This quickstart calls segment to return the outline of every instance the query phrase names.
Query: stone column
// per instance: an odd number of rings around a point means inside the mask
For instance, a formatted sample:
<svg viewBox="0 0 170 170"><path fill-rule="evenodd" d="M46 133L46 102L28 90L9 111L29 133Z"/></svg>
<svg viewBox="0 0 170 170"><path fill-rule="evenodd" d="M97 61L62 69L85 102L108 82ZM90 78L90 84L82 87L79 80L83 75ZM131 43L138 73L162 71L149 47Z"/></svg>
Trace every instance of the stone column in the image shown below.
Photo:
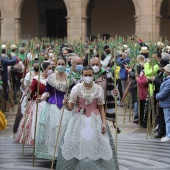
<svg viewBox="0 0 170 170"><path fill-rule="evenodd" d="M3 20L3 22L1 24L1 40L4 41L13 41L17 40L15 38L15 19L13 18L8 18L4 17Z"/></svg>
<svg viewBox="0 0 170 170"><path fill-rule="evenodd" d="M155 41L158 41L160 37L160 25L161 19L161 15L157 15L156 18L156 22L155 26L156 30L155 35Z"/></svg>
<svg viewBox="0 0 170 170"><path fill-rule="evenodd" d="M86 41L87 35L87 21L88 17L82 17L82 21L81 19L82 25L82 40L83 42Z"/></svg>
<svg viewBox="0 0 170 170"><path fill-rule="evenodd" d="M15 39L16 41L20 39L21 37L21 18L16 18L14 19L15 29Z"/></svg>
<svg viewBox="0 0 170 170"><path fill-rule="evenodd" d="M79 41L80 41L81 38L83 38L82 35L82 15L81 0L77 1L79 0L73 0L68 3L70 3L69 6L70 9L69 10L70 23L68 28L69 30L68 39L73 42L74 40Z"/></svg>
<svg viewBox="0 0 170 170"><path fill-rule="evenodd" d="M138 34L142 39L147 41L150 40L156 40L159 35L157 34L160 34L156 31L159 29L155 27L157 27L156 17L157 19L156 12L156 4L155 0L149 0L151 1L145 0L139 0L138 5L140 10L138 12L138 23L139 21L138 28Z"/></svg>
<svg viewBox="0 0 170 170"><path fill-rule="evenodd" d="M139 18L136 14L134 17L135 21L135 34L138 35L139 33Z"/></svg>
<svg viewBox="0 0 170 170"><path fill-rule="evenodd" d="M70 40L70 17L66 17L67 23L67 39Z"/></svg>
<svg viewBox="0 0 170 170"><path fill-rule="evenodd" d="M0 17L0 41L2 36L1 34L1 30L3 23L3 18Z"/></svg>

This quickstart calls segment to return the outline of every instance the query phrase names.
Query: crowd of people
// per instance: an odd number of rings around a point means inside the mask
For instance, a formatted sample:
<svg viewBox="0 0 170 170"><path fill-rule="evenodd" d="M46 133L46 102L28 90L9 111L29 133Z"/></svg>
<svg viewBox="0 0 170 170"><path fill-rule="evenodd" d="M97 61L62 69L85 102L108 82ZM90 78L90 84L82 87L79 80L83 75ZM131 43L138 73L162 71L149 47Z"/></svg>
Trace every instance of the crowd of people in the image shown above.
<svg viewBox="0 0 170 170"><path fill-rule="evenodd" d="M107 41L98 41L73 44L69 44L65 42L56 43L52 42L38 41L28 43L21 43L18 47L14 44L9 47L5 44L1 45L0 73L1 77L1 101L3 101L1 109L4 113L9 111L10 106L18 103L18 108L13 130L15 140L24 145L31 145L35 147L35 158L52 159L53 157L57 160L56 169L67 170L73 169L78 170L83 169L83 167L101 170L106 169L119 170L116 152L113 139L108 125L106 120L111 121L117 132L120 132L117 126L116 111L116 106L123 107L127 106L129 109L133 109L133 123L137 124L142 128L152 129L155 138L161 138L162 142L170 141L170 56L170 47L161 42L154 43L150 42L145 43L140 39L132 37L129 45L124 43Z"/></svg>

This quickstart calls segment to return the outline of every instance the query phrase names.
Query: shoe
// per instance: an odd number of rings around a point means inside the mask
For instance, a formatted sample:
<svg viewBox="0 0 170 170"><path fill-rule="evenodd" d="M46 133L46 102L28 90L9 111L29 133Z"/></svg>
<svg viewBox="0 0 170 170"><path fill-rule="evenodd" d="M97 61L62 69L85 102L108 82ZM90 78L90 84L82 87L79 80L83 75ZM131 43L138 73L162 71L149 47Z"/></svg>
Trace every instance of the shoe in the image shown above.
<svg viewBox="0 0 170 170"><path fill-rule="evenodd" d="M145 128L147 128L147 123L141 123L140 127Z"/></svg>
<svg viewBox="0 0 170 170"><path fill-rule="evenodd" d="M165 142L170 141L170 137L166 136L162 138L161 137L161 142Z"/></svg>

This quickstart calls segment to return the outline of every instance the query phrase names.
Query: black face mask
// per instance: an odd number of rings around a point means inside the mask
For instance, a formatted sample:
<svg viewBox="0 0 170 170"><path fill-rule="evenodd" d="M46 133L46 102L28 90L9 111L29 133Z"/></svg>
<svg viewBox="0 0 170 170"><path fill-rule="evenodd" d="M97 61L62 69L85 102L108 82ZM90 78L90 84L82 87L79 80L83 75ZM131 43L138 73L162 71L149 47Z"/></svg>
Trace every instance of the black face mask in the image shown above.
<svg viewBox="0 0 170 170"><path fill-rule="evenodd" d="M39 67L34 67L34 71L37 72L39 71Z"/></svg>
<svg viewBox="0 0 170 170"><path fill-rule="evenodd" d="M52 66L52 71L53 71L57 68L55 66Z"/></svg>
<svg viewBox="0 0 170 170"><path fill-rule="evenodd" d="M67 62L69 66L72 66L71 61L69 61Z"/></svg>

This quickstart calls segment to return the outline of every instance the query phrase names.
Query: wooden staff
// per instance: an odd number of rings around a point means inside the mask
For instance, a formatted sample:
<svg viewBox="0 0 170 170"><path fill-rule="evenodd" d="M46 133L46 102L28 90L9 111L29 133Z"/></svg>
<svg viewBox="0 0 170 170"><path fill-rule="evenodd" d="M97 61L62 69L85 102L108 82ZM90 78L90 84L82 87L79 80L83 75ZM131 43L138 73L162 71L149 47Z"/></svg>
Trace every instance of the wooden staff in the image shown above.
<svg viewBox="0 0 170 170"><path fill-rule="evenodd" d="M57 134L56 143L54 150L54 152L51 166L51 170L53 169L54 165L55 156L57 148L59 136L61 128L62 122L62 121L64 114L65 106L63 105L62 113L61 116L58 130ZM71 78L71 73L69 76L69 80L68 87L66 92L66 96L67 98L68 94ZM66 82L67 84L67 79L68 77L67 75Z"/></svg>
<svg viewBox="0 0 170 170"><path fill-rule="evenodd" d="M116 150L117 152L117 147L118 137L118 133L117 128L118 130L118 125L117 110L117 96L114 96L115 104L115 117L116 129L115 133L116 139ZM116 88L116 48L114 48L114 88Z"/></svg>
<svg viewBox="0 0 170 170"><path fill-rule="evenodd" d="M39 103L37 103L36 106L36 114L34 128L34 139L33 154L33 165L34 167L35 159L35 149L36 145L35 147L36 136L37 124L38 113L38 109ZM40 58L39 65L39 72L38 77L37 92L37 98L39 98L39 94L40 80L40 70L41 64L41 60Z"/></svg>
<svg viewBox="0 0 170 170"><path fill-rule="evenodd" d="M129 97L129 93L128 93L125 99L126 99L124 103L124 115L123 124L125 124L126 110L127 112L128 103Z"/></svg>

